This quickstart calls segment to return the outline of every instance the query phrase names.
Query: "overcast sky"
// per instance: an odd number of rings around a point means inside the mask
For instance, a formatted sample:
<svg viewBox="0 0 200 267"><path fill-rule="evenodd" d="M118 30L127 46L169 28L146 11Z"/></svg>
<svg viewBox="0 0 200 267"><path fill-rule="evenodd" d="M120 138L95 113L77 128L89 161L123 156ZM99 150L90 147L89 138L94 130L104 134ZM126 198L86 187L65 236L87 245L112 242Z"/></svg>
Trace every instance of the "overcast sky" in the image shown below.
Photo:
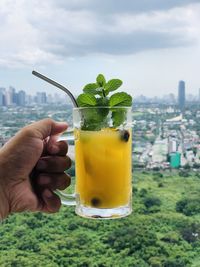
<svg viewBox="0 0 200 267"><path fill-rule="evenodd" d="M76 94L80 93L84 84L94 81L98 73L104 73L107 79L116 77L123 80L123 89L135 96L141 94L149 96L158 96L170 93L177 94L178 80L185 80L187 93L197 94L200 87L200 1L183 0L72 0L0 0L0 87L7 87L11 85L18 89L23 89L31 93L43 90L50 92L55 92L54 88L35 77L30 73L34 69L56 80L69 88Z"/></svg>

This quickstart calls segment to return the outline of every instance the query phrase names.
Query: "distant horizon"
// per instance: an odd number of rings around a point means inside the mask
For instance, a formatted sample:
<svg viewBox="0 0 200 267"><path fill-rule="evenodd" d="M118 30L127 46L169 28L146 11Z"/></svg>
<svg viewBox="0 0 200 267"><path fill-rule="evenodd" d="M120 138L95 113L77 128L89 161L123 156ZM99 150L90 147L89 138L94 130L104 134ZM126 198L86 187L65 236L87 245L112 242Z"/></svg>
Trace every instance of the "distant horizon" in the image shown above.
<svg viewBox="0 0 200 267"><path fill-rule="evenodd" d="M0 89L4 88L4 89L8 90L10 87L14 88L17 92L21 90L26 92L27 95L35 96L36 94L40 92L44 92L48 95L49 94L53 95L57 94L61 96L67 96L66 93L65 93L60 90L53 87L52 88L50 91L45 88L37 91L37 90L33 92L30 92L26 89L20 88L20 89L16 87L13 85L8 85L7 87L0 85ZM141 92L141 93L136 95L132 94L131 95L136 98L143 96L147 98L165 98L163 97L173 95L177 100L178 94L178 82L177 85L177 89L176 93L171 92L165 93L167 94L157 95L146 95ZM200 98L199 97L200 95L200 88L198 88L196 94L194 93L187 92L187 86L186 88L186 99L191 96ZM78 94L74 94L75 98L76 97L80 94L76 93ZM183 81L185 82L184 79ZM50 86L51 88L51 85Z"/></svg>
<svg viewBox="0 0 200 267"><path fill-rule="evenodd" d="M33 95L36 91L57 92L54 88L32 75L32 69L40 72L64 85L71 90L74 95L80 94L85 84L95 82L96 77L99 73L103 73L107 79L118 78L123 81L122 90L134 96L142 94L150 97L172 93L177 95L178 81L185 80L187 94L193 94L198 95L200 84L199 72L200 66L200 25L200 2L196 0L152 1L143 0L127 1L125 5L123 0L104 0L100 1L94 0L59 1L53 0L46 2L30 1L5 0L0 2L0 41L1 45L0 54L0 82L3 88L13 84L16 88L25 89Z"/></svg>

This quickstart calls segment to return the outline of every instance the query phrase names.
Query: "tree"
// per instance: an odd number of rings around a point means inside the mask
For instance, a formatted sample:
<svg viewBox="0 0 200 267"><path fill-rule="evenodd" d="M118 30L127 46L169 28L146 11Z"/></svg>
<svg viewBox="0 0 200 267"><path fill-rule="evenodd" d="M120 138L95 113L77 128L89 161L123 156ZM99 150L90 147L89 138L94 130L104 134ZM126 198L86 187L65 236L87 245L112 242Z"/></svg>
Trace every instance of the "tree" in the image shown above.
<svg viewBox="0 0 200 267"><path fill-rule="evenodd" d="M185 226L181 227L180 232L182 236L187 242L192 243L198 241L196 240L200 240L200 224L198 223L187 223Z"/></svg>
<svg viewBox="0 0 200 267"><path fill-rule="evenodd" d="M189 172L185 170L181 170L179 173L179 176L182 177L189 177L190 176Z"/></svg>
<svg viewBox="0 0 200 267"><path fill-rule="evenodd" d="M200 212L200 198L183 198L183 199L177 202L176 205L176 211L179 212L180 212L186 215L187 216L191 216L197 214L199 214Z"/></svg>
<svg viewBox="0 0 200 267"><path fill-rule="evenodd" d="M184 165L183 168L186 170L190 170L191 167L188 163Z"/></svg>
<svg viewBox="0 0 200 267"><path fill-rule="evenodd" d="M147 189L143 188L139 191L139 196L141 197L145 197L146 196L148 192Z"/></svg>
<svg viewBox="0 0 200 267"><path fill-rule="evenodd" d="M141 228L141 225L132 225L130 226L122 228L124 229L119 228L111 232L108 236L105 241L107 244L118 252L123 251L121 250L127 249L129 250L128 255L132 255L138 251L143 259L145 258L145 255L143 255L143 252L147 247L154 246L156 247L157 239L155 232L152 231L146 227Z"/></svg>
<svg viewBox="0 0 200 267"><path fill-rule="evenodd" d="M144 200L144 204L146 207L147 208L151 208L153 206L161 206L161 200L157 197L151 196L147 196Z"/></svg>

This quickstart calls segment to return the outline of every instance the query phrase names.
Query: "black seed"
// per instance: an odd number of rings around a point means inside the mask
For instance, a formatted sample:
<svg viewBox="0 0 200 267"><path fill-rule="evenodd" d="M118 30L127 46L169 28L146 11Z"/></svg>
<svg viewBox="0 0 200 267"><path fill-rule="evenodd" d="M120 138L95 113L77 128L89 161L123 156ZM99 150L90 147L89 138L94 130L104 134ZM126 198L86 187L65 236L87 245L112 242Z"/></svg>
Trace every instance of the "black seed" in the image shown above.
<svg viewBox="0 0 200 267"><path fill-rule="evenodd" d="M96 198L92 198L94 199L91 199L91 202L92 206L97 207L99 206L101 202L100 199Z"/></svg>
<svg viewBox="0 0 200 267"><path fill-rule="evenodd" d="M104 218L102 216L98 215L93 215L92 218Z"/></svg>
<svg viewBox="0 0 200 267"><path fill-rule="evenodd" d="M124 142L128 142L130 135L129 131L125 130L122 130L120 133L121 140L126 141Z"/></svg>

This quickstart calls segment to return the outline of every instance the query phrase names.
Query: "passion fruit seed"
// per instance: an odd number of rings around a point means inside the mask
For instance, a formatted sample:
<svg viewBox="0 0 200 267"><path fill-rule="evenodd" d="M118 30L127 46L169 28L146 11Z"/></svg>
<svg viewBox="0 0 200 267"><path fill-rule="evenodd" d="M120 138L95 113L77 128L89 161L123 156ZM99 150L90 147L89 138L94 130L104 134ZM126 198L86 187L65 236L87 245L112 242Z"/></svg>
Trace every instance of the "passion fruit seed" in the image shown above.
<svg viewBox="0 0 200 267"><path fill-rule="evenodd" d="M130 135L129 131L127 130L124 130L120 131L120 137L122 141L128 142Z"/></svg>
<svg viewBox="0 0 200 267"><path fill-rule="evenodd" d="M93 215L92 218L105 218L99 215Z"/></svg>
<svg viewBox="0 0 200 267"><path fill-rule="evenodd" d="M92 206L96 207L100 206L101 202L100 199L95 197L96 198L92 198L91 201Z"/></svg>

